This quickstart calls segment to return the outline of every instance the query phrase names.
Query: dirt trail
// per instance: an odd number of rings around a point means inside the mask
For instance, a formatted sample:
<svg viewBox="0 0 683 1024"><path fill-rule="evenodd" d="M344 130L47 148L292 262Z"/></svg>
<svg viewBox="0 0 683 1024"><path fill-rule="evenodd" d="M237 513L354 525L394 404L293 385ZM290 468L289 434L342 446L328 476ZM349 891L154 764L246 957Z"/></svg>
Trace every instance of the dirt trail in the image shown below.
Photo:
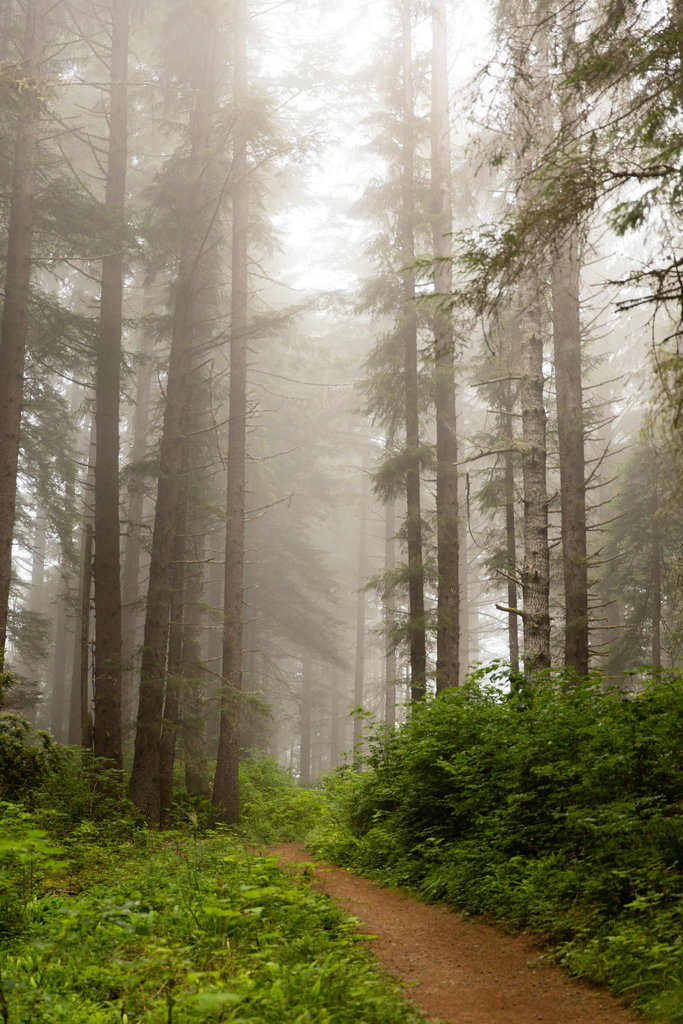
<svg viewBox="0 0 683 1024"><path fill-rule="evenodd" d="M480 921L464 918L445 907L420 903L399 891L383 888L371 881L318 861L312 872L314 887L332 897L341 908L359 920L363 929L373 936L370 948L389 973L403 983L406 997L414 1001L428 1018L455 1024L636 1024L643 1021L609 994L567 977L558 967L538 963L543 950L526 935L512 936ZM312 863L313 859L301 845L287 844L270 849L286 864Z"/></svg>

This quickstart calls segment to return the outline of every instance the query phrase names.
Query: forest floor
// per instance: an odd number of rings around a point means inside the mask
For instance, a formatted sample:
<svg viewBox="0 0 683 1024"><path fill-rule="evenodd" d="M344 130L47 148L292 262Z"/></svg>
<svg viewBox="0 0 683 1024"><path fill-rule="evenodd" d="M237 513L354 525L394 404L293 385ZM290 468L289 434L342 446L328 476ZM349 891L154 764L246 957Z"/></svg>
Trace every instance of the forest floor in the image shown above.
<svg viewBox="0 0 683 1024"><path fill-rule="evenodd" d="M316 862L302 845L284 844L269 848L285 865L315 865L301 869L311 876L313 886L327 894L371 936L370 948L389 974L402 984L406 998L411 999L429 1020L458 1024L635 1024L642 1019L606 991L568 977L559 967L544 961L541 941L525 934L512 935L479 919L464 917L444 906L421 903L406 893L381 886L369 880L320 861Z"/></svg>

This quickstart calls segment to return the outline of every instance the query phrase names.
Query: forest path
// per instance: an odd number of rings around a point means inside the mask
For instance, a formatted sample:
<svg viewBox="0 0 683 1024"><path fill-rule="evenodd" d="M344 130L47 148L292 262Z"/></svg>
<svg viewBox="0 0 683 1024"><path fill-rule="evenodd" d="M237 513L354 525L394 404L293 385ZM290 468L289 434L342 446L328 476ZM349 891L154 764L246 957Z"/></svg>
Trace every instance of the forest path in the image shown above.
<svg viewBox="0 0 683 1024"><path fill-rule="evenodd" d="M538 962L544 950L527 935L510 935L479 920L466 918L443 906L422 903L399 891L382 887L369 880L312 858L301 844L282 844L268 849L286 865L313 864L311 883L361 923L361 929L373 936L369 947L388 972L403 984L405 995L418 1005L427 1018L455 1024L635 1024L643 1021L608 993L572 979L555 966Z"/></svg>

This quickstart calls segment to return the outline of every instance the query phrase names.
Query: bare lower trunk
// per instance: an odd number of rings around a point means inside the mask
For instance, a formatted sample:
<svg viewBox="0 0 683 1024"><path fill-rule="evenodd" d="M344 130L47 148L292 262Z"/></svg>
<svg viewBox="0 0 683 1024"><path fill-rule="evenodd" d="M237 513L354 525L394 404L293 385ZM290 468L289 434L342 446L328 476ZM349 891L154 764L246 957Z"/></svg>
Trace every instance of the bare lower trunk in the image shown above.
<svg viewBox="0 0 683 1024"><path fill-rule="evenodd" d="M185 523L179 521L176 542L176 560L173 570L172 593L169 614L170 614L168 648L168 658L162 727L159 744L160 782L160 824L166 824L172 800L173 788L173 772L175 760L177 730L179 721L181 680L183 657L184 565L185 546L181 535ZM179 519L185 520L182 512Z"/></svg>
<svg viewBox="0 0 683 1024"><path fill-rule="evenodd" d="M26 343L27 337L36 172L38 158L42 83L39 76L44 54L47 0L30 0L27 4L23 59L17 74L20 112L15 144L12 189L8 230L3 312L0 339L0 506L0 669L4 661L12 559L12 545L14 530Z"/></svg>
<svg viewBox="0 0 683 1024"><path fill-rule="evenodd" d="M66 682L67 646L67 613L66 606L68 595L63 593L58 599L57 613L55 623L55 632L54 655L52 673L52 691L50 717L50 730L55 741L61 743L65 741L65 732L64 727Z"/></svg>
<svg viewBox="0 0 683 1024"><path fill-rule="evenodd" d="M587 676L589 664L589 633L584 438L579 291L580 262L576 232L572 232L564 241L553 264L552 275L553 330L560 466L560 496L565 605L565 664L581 676Z"/></svg>
<svg viewBox="0 0 683 1024"><path fill-rule="evenodd" d="M330 745L330 769L334 769L340 763L341 747L341 702L340 698L341 678L341 674L337 669L331 674L330 693L330 706L331 722Z"/></svg>
<svg viewBox="0 0 683 1024"><path fill-rule="evenodd" d="M505 408L501 419L502 433L506 443L504 477L505 485L506 557L507 591L508 609L508 639L510 668L513 673L519 672L519 642L517 606L517 567L514 466L512 449L514 441L512 422L513 403L508 383L506 391Z"/></svg>
<svg viewBox="0 0 683 1024"><path fill-rule="evenodd" d="M522 408L522 430L524 513L524 560L522 570L524 648L523 656L525 671L530 679L550 667L549 562L548 533L548 500L546 486L546 414L544 404L543 347L538 276L533 269L526 269L520 291L521 309L521 370L520 397Z"/></svg>
<svg viewBox="0 0 683 1024"><path fill-rule="evenodd" d="M182 671L182 730L185 765L185 783L188 794L209 798L210 792L207 759L206 730L206 701L207 673L202 658L202 645L204 594L204 574L203 565L206 547L206 537L201 521L199 530L192 540L192 549L196 562L187 566L185 589Z"/></svg>
<svg viewBox="0 0 683 1024"><path fill-rule="evenodd" d="M186 437L187 409L191 389L194 294L190 268L193 261L187 257L181 263L181 272L186 276L179 285L175 308L160 459L160 466L153 532L142 658L139 700L133 767L129 795L138 808L153 822L158 822L160 815L160 744L165 693L169 620L173 585L173 572L181 495L180 486Z"/></svg>
<svg viewBox="0 0 683 1024"><path fill-rule="evenodd" d="M311 781L311 726L312 710L311 706L312 696L312 664L310 656L306 656L302 661L302 681L300 715L300 770L299 781L302 786L309 786Z"/></svg>
<svg viewBox="0 0 683 1024"><path fill-rule="evenodd" d="M151 821L158 822L160 814L160 744L165 696L168 636L174 566L182 496L182 484L192 383L193 346L197 298L202 276L201 258L206 227L202 217L210 132L214 107L213 80L215 60L211 28L208 18L204 26L206 47L200 82L195 86L190 123L191 150L187 183L196 203L196 216L182 245L176 290L159 465L159 476L152 539L133 768L130 785L131 799Z"/></svg>
<svg viewBox="0 0 683 1024"><path fill-rule="evenodd" d="M652 665L656 668L662 668L661 643L662 595L662 581L661 562L662 558L659 522L657 517L658 507L656 489L653 505L652 530L651 534L652 554Z"/></svg>
<svg viewBox="0 0 683 1024"><path fill-rule="evenodd" d="M151 360L152 344L151 336L146 332L142 336L140 348L140 363L137 376L131 464L133 471L128 489L127 522L122 581L122 726L124 739L129 736L133 724L134 706L134 682L138 643L136 636L139 619L138 603L143 511L145 490L141 479L136 471L145 456L148 430L152 368Z"/></svg>
<svg viewBox="0 0 683 1024"><path fill-rule="evenodd" d="M240 706L242 682L245 479L247 402L248 258L248 128L246 104L247 88L246 0L239 0L235 12L233 95L237 113L233 137L233 196L230 373L230 415L228 445L228 471L226 505L226 541L220 730L212 802L219 819L229 825L239 820L239 778Z"/></svg>
<svg viewBox="0 0 683 1024"><path fill-rule="evenodd" d="M415 306L415 273L411 268L415 258L413 221L414 217L414 101L413 97L411 7L408 0L403 0L401 8L402 28L403 111L401 224L400 228L403 270L403 298L402 325L404 348L404 366L406 449L406 489L407 511L406 526L408 566L410 664L411 668L411 699L421 700L426 694L426 648L424 594L424 571L422 557L422 528L420 488L417 322Z"/></svg>
<svg viewBox="0 0 683 1024"><path fill-rule="evenodd" d="M95 428L94 416L91 421L87 460L88 466L82 489L82 527L80 559L81 569L79 611L74 640L69 719L69 743L91 748L91 724L89 693L90 608L92 584L92 558L93 538L92 509L94 489Z"/></svg>
<svg viewBox="0 0 683 1024"><path fill-rule="evenodd" d="M92 718L90 708L89 686L90 672L90 609L92 585L93 537L93 525L89 519L86 523L83 550L79 636L78 683L79 707L80 739L81 748L92 750Z"/></svg>
<svg viewBox="0 0 683 1024"><path fill-rule="evenodd" d="M358 585L356 607L356 631L354 677L354 717L353 736L354 758L360 756L360 745L362 741L363 722L359 712L363 707L365 682L366 602L365 588L367 529L367 513L365 500L361 498L359 525L358 568L357 581Z"/></svg>
<svg viewBox="0 0 683 1024"><path fill-rule="evenodd" d="M100 321L96 360L96 444L94 558L95 616L96 620L94 689L95 695L94 752L118 768L122 767L121 708L121 600L119 492L119 413L123 288L123 244L127 149L128 0L112 0L112 38L110 71L109 146L105 204L116 226L115 237L110 238L110 251L103 257L100 306Z"/></svg>
<svg viewBox="0 0 683 1024"><path fill-rule="evenodd" d="M384 664L385 674L385 723L389 729L394 729L396 722L396 685L397 663L395 640L393 636L396 620L396 600L393 592L387 595L384 602L385 622L385 640L386 644ZM385 571L389 572L395 567L395 508L393 500L389 500L386 505L385 528Z"/></svg>
<svg viewBox="0 0 683 1024"><path fill-rule="evenodd" d="M451 233L452 223L450 123L448 93L447 32L446 6L444 0L432 0L432 133L431 166L433 247L437 261L434 274L437 306L434 325L437 478L436 485L438 594L437 605L437 645L436 692L459 685L459 634L460 630L459 555L456 406L454 339L450 314L442 307L443 299L452 293Z"/></svg>

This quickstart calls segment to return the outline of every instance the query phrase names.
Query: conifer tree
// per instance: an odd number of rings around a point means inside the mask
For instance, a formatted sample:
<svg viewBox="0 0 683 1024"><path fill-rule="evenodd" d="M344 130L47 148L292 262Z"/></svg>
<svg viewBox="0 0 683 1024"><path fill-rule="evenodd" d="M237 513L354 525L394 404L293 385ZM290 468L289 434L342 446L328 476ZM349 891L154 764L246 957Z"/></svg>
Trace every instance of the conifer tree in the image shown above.
<svg viewBox="0 0 683 1024"><path fill-rule="evenodd" d="M226 522L221 708L219 741L212 801L221 820L234 825L239 818L239 794L238 790L240 699L242 684L245 483L247 408L248 261L248 217L249 213L247 92L248 88L247 57L247 6L245 0L237 0L234 10L233 99L235 113L233 129L232 174L231 324L230 331L230 388Z"/></svg>
<svg viewBox="0 0 683 1024"><path fill-rule="evenodd" d="M23 47L16 69L14 88L17 107L17 125L14 143L14 160L0 344L0 453L0 667L4 658L10 585L12 546L14 533L21 416L24 390L24 371L29 312L29 290L32 269L31 258L34 227L34 208L41 114L43 108L45 83L40 71L45 58L46 0L27 0Z"/></svg>
<svg viewBox="0 0 683 1024"><path fill-rule="evenodd" d="M113 228L102 264L99 331L96 354L96 400L95 407L96 437L94 544L93 570L95 594L95 676L94 753L118 768L122 767L121 706L121 597L119 487L119 409L124 263L124 219L127 153L127 102L129 13L128 0L112 0L109 103L108 120L109 131L105 205Z"/></svg>
<svg viewBox="0 0 683 1024"><path fill-rule="evenodd" d="M453 290L451 233L452 221L450 118L448 95L448 39L446 6L444 0L432 0L431 186L432 194L432 225L434 256L434 280L437 306L434 315L436 438L436 506L438 593L436 633L437 640L436 691L457 685L459 680L460 598L459 563L458 485L456 464L458 459L453 328L450 315L444 305Z"/></svg>
<svg viewBox="0 0 683 1024"><path fill-rule="evenodd" d="M179 530L193 363L193 342L198 306L198 295L204 281L209 235L215 220L215 212L223 194L212 173L211 131L216 111L216 90L221 71L221 37L210 10L206 7L190 26L183 22L172 27L177 31L185 24L192 47L194 80L183 83L190 99L188 154L180 164L180 179L175 182L182 191L184 206L180 229L177 275L174 289L170 347L159 463L159 476L153 528L133 768L130 783L130 797L151 821L159 821L161 810L161 770L160 753L166 685L169 625L177 535ZM171 160L171 176L176 173L177 164Z"/></svg>

